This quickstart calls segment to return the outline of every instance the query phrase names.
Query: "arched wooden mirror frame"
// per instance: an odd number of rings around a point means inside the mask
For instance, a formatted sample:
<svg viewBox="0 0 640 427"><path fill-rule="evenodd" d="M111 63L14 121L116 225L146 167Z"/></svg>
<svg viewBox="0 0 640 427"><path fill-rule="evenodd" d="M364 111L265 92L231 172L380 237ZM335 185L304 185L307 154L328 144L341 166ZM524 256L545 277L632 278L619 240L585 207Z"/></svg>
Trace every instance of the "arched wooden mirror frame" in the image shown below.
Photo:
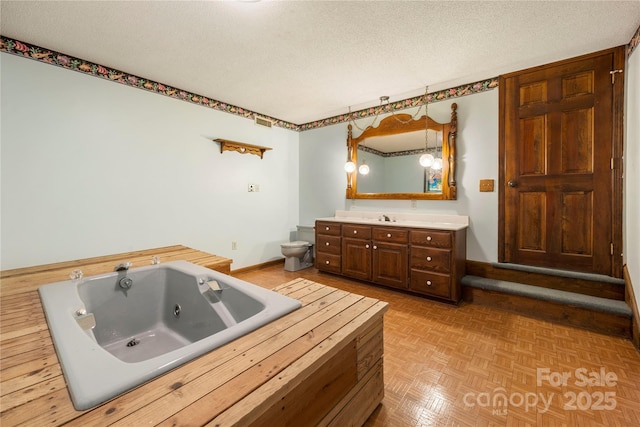
<svg viewBox="0 0 640 427"><path fill-rule="evenodd" d="M442 131L443 136L442 153L442 192L438 193L427 192L419 193L358 193L357 188L358 170L347 174L347 180L346 199L400 199L423 200L453 200L457 199L456 174L456 145L457 123L457 103L452 103L451 108L451 121L447 123L438 123L429 116L426 121L424 116L412 121L410 114L396 114L396 117L390 116L382 120L378 127L370 127L364 130L361 135L356 138L352 138L352 125L349 124L347 141L348 155L357 166L358 144L367 138L390 135L394 135L421 130L425 130L425 122L429 130Z"/></svg>

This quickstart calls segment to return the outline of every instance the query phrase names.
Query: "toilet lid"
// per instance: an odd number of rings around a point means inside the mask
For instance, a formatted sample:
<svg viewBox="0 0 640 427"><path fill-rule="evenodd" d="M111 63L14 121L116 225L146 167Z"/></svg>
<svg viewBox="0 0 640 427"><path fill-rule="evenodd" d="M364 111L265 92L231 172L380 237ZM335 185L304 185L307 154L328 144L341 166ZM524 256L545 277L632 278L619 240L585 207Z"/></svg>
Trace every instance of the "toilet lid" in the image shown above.
<svg viewBox="0 0 640 427"><path fill-rule="evenodd" d="M284 247L296 247L309 246L310 244L309 242L305 241L292 241L294 242L290 242L282 243L281 246Z"/></svg>

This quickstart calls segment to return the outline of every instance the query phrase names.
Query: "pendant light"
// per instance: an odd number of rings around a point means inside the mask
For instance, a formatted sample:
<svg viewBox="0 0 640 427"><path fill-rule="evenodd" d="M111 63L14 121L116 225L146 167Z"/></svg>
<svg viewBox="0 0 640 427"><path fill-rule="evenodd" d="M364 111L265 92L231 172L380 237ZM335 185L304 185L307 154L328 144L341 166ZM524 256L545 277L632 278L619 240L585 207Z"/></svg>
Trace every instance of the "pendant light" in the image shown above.
<svg viewBox="0 0 640 427"><path fill-rule="evenodd" d="M431 166L432 169L437 170L441 170L443 166L443 163L442 158L435 158L432 165Z"/></svg>
<svg viewBox="0 0 640 427"><path fill-rule="evenodd" d="M362 175L366 175L370 172L370 168L369 167L363 159L363 164L359 166L359 173Z"/></svg>
<svg viewBox="0 0 640 427"><path fill-rule="evenodd" d="M366 156L365 158L366 147L364 143L365 141L363 140L361 146L362 144L363 149L362 150L362 163L359 167L358 170L361 175L366 175L370 172L370 168L366 163Z"/></svg>

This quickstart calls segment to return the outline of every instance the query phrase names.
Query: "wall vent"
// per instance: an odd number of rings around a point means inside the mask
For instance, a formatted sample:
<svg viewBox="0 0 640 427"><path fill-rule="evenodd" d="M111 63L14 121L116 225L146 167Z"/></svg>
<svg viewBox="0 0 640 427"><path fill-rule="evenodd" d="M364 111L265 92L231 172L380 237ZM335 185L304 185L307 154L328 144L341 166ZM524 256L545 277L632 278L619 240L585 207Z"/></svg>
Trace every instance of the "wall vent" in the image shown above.
<svg viewBox="0 0 640 427"><path fill-rule="evenodd" d="M255 116L255 124L266 127L271 128L273 125L272 121L266 118L258 116Z"/></svg>

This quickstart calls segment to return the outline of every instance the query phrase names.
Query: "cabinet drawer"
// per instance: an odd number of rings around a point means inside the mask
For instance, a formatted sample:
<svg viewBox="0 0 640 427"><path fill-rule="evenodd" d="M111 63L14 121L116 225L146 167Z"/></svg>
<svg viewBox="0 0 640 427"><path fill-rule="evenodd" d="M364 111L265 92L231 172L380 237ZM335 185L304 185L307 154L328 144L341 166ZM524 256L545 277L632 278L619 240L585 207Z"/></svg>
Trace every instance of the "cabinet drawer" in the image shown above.
<svg viewBox="0 0 640 427"><path fill-rule="evenodd" d="M410 263L412 269L417 269L433 271L443 273L450 273L451 251L442 249L411 246L411 259Z"/></svg>
<svg viewBox="0 0 640 427"><path fill-rule="evenodd" d="M341 271L341 256L339 255L329 254L320 252L316 252L316 269L320 270L338 273L342 272Z"/></svg>
<svg viewBox="0 0 640 427"><path fill-rule="evenodd" d="M341 233L341 225L340 223L324 221L316 221L316 231L318 234L331 235L339 236Z"/></svg>
<svg viewBox="0 0 640 427"><path fill-rule="evenodd" d="M371 239L371 227L367 226L348 224L343 224L342 229L342 236L345 237L361 239Z"/></svg>
<svg viewBox="0 0 640 427"><path fill-rule="evenodd" d="M341 237L337 236L318 235L316 245L316 253L323 253L340 255L341 251Z"/></svg>
<svg viewBox="0 0 640 427"><path fill-rule="evenodd" d="M410 289L414 291L444 298L450 298L451 291L450 276L435 273L412 269L411 272Z"/></svg>
<svg viewBox="0 0 640 427"><path fill-rule="evenodd" d="M412 230L410 234L411 244L440 248L444 248L448 249L452 247L452 243L451 232L445 231L421 230Z"/></svg>
<svg viewBox="0 0 640 427"><path fill-rule="evenodd" d="M408 230L402 230L393 228L385 227L384 228L380 227L381 228L373 228L372 230L373 240L382 242L401 243L408 243Z"/></svg>

